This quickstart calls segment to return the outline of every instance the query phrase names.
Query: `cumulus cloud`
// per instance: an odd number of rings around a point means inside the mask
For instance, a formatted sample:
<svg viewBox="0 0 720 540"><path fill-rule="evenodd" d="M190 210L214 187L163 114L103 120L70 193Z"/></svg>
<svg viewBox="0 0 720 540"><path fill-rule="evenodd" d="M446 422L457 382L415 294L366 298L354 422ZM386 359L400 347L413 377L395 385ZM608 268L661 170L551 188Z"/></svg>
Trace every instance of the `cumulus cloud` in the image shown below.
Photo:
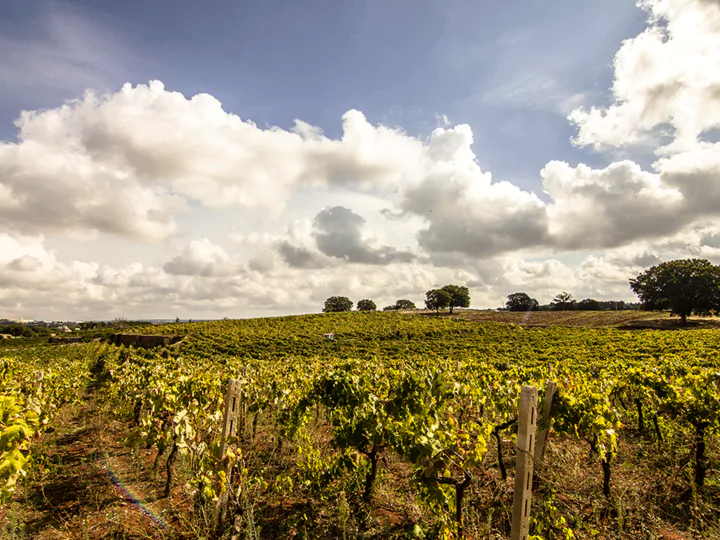
<svg viewBox="0 0 720 540"><path fill-rule="evenodd" d="M546 241L548 224L545 205L535 194L526 192L507 182L493 182L490 174L481 171L471 147L473 140L472 132L469 126L462 125L447 129L439 128L433 132L427 145L428 165L424 175L420 181L406 190L401 206L404 211L424 217L428 225L418 235L419 245L430 253L446 253L457 252L482 257L542 244Z"/></svg>
<svg viewBox="0 0 720 540"><path fill-rule="evenodd" d="M329 264L331 262L325 257L323 257L318 253L302 245L294 245L286 240L278 242L277 248L279 253L284 261L290 266L296 268L306 268L304 269L320 268Z"/></svg>
<svg viewBox="0 0 720 540"><path fill-rule="evenodd" d="M0 145L0 206L4 209L0 222L22 232L90 230L151 239L165 238L175 230L173 214L184 199L209 207L246 206L279 215L295 186L341 186L356 189L396 188L413 182L424 150L422 142L395 129L370 125L362 113L351 109L342 117L343 135L338 141L325 137L320 130L298 120L292 132L276 128L263 129L223 110L220 101L205 93L188 98L179 93L167 91L162 83L156 80L148 85L125 85L118 93L99 95L89 90L83 97L55 109L23 113L17 122L20 140Z"/></svg>
<svg viewBox="0 0 720 540"><path fill-rule="evenodd" d="M642 171L635 163L628 161L614 163L603 169L597 170L581 164L574 168L563 162L554 161L547 164L541 172L546 193L553 199L549 209L550 232L554 245L567 249L594 249L618 246L638 238L659 237L676 231L697 217L679 189L664 183L658 175Z"/></svg>
<svg viewBox="0 0 720 540"><path fill-rule="evenodd" d="M338 206L323 210L314 218L314 236L318 249L326 255L351 262L370 264L389 264L395 262L410 262L416 257L410 252L397 250L389 246L374 247L362 235L362 229L366 220L345 207Z"/></svg>
<svg viewBox="0 0 720 540"><path fill-rule="evenodd" d="M704 131L720 126L720 60L717 52L720 48L720 3L709 0L641 0L638 4L648 11L651 22L648 28L638 36L624 42L614 59L615 78L612 88L614 103L607 107L580 108L569 114L569 120L580 127L575 142L579 145L601 149L648 142L652 145L660 134L670 135L674 141L659 151L672 152L693 147Z"/></svg>
<svg viewBox="0 0 720 540"><path fill-rule="evenodd" d="M201 240L191 241L182 252L163 266L166 273L178 275L203 276L219 276L236 274L240 268L232 262L230 257L221 246L216 245L205 238Z"/></svg>
<svg viewBox="0 0 720 540"><path fill-rule="evenodd" d="M720 4L710 0L641 0L649 15L648 29L621 45L614 62L615 75L610 106L576 110L568 117L578 128L576 144L598 150L663 145L649 169L625 159L600 168L552 160L539 172L543 197L505 181L497 181L477 164L470 125L444 125L423 139L386 126L372 124L357 110L342 115L342 134L330 139L319 128L298 120L292 129L264 128L224 110L220 102L208 94L186 97L157 81L102 95L91 92L54 109L23 113L17 121L18 139L0 143L0 232L0 306L6 311L51 305L94 314L127 309L126 316L149 315L154 306L179 313L234 314L251 309L258 314L316 311L326 297L335 294L374 298L379 305L406 295L420 302L426 289L452 282L470 284L475 305L501 305L505 295L523 289L545 302L564 289L580 296L631 298L626 281L646 266L677 257L698 256L720 261L720 231L714 223L720 215L720 143L703 139L720 124ZM120 267L62 259L45 245L44 237L118 235L144 241L159 241L183 232L184 211L205 212L238 207L256 209L276 222L226 234L236 243L229 254L212 235L190 242L164 263L133 262ZM360 192L383 205L360 205ZM290 225L279 219L294 200Z"/></svg>

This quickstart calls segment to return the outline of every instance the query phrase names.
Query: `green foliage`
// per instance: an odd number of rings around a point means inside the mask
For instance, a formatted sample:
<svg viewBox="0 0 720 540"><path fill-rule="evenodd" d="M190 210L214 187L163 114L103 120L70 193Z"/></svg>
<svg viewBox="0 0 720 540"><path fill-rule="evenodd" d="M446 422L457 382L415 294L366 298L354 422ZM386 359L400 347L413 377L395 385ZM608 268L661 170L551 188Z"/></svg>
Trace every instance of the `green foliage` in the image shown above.
<svg viewBox="0 0 720 540"><path fill-rule="evenodd" d="M323 312L327 313L330 312L344 312L351 311L353 304L353 302L346 297L333 296L329 298L325 301Z"/></svg>
<svg viewBox="0 0 720 540"><path fill-rule="evenodd" d="M455 285L447 285L440 289L450 295L450 300L448 305L450 309L450 313L452 313L455 307L470 307L470 296L468 287Z"/></svg>
<svg viewBox="0 0 720 540"><path fill-rule="evenodd" d="M720 430L720 334L713 330L665 332L575 328L535 328L434 317L372 312L361 315L349 313L166 325L161 332L189 335L179 346L155 350L118 349L97 344L31 348L0 360L1 401L0 452L0 478L4 483L33 464L32 437L52 422L60 405L72 400L94 376L108 379L99 390L117 412L135 420L134 441L157 449L164 460L175 451L199 504L212 506L227 489L226 465L236 464L234 494L250 485L262 485L265 492L317 501L332 501L338 491L369 496L384 476L384 457L397 470L408 471L411 483L391 488L410 495L423 511L422 529L430 537L452 537L462 521L463 492L466 506L475 506L484 483L473 480L497 474L486 450L494 428L514 421L521 385L528 384L543 388L547 380L557 381L558 393L553 408L552 446L576 438L588 445L593 461L600 461L602 476L588 489L612 488L610 475L621 440L644 419L647 426L656 418L663 437L671 434L674 447L687 450L675 472L692 463L696 475L686 481L701 490L706 471L714 469L716 446L708 443ZM229 378L239 379L248 418L263 418L261 447L282 444L282 453L268 447L268 454L287 456L282 468L256 470L244 464L245 446L252 437L251 421L240 424L224 461L218 460L226 385ZM574 534L567 522L566 505L554 505L550 486L545 486L533 504L534 532L545 537L572 538ZM648 437L624 446L625 451L649 452L661 437ZM509 426L503 433L506 454L516 434ZM323 342L321 335L335 332L335 342Z"/></svg>
<svg viewBox="0 0 720 540"><path fill-rule="evenodd" d="M31 448L31 442L34 435L51 424L57 412L63 404L77 400L79 391L91 380L88 368L90 361L104 347L93 345L84 345L64 351L56 347L32 347L12 350L13 356L0 357L0 505L8 500L15 491L18 480L26 475L33 462Z"/></svg>
<svg viewBox="0 0 720 540"><path fill-rule="evenodd" d="M574 309L579 310L594 311L598 311L601 309L601 305L599 301L592 299L584 299L574 305Z"/></svg>
<svg viewBox="0 0 720 540"><path fill-rule="evenodd" d="M433 309L439 312L440 309L443 309L449 306L452 299L451 294L441 289L435 289L427 291L425 302L426 309L432 310Z"/></svg>
<svg viewBox="0 0 720 540"><path fill-rule="evenodd" d="M693 313L703 315L715 313L720 310L720 266L713 265L709 261L700 259L686 259L666 262L652 267L630 280L631 288L641 301L645 310L669 310L674 314L680 316L684 325L687 317Z"/></svg>
<svg viewBox="0 0 720 540"><path fill-rule="evenodd" d="M416 309L416 305L411 301L406 299L398 299L395 304L395 308L399 310L403 310Z"/></svg>
<svg viewBox="0 0 720 540"><path fill-rule="evenodd" d="M367 299L361 299L357 304L357 311L376 311L377 307L374 301Z"/></svg>
<svg viewBox="0 0 720 540"><path fill-rule="evenodd" d="M524 312L529 311L534 311L539 309L538 301L525 293L519 292L508 295L506 305L506 309L510 311Z"/></svg>
<svg viewBox="0 0 720 540"><path fill-rule="evenodd" d="M576 302L572 294L565 292L561 292L554 298L550 305L551 309L555 311L560 311L571 310L575 309L575 304Z"/></svg>

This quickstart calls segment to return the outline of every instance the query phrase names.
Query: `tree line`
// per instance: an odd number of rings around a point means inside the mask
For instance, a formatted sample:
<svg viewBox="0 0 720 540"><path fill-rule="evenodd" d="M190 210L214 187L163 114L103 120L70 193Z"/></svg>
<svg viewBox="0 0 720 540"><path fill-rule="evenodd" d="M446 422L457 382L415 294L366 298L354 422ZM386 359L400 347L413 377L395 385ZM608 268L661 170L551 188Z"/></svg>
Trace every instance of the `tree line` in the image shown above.
<svg viewBox="0 0 720 540"><path fill-rule="evenodd" d="M534 298L523 292L515 293L508 295L504 310L509 311L558 311L577 310L590 311L635 310L640 309L641 303L631 303L620 300L616 301L600 301L590 298L577 301L572 294L563 291L556 296L549 304L542 305Z"/></svg>
<svg viewBox="0 0 720 540"><path fill-rule="evenodd" d="M583 310L590 311L625 310L668 311L681 317L681 324L686 325L688 315L720 315L720 266L703 259L682 259L662 263L651 267L629 281L631 290L638 296L640 302L636 303L621 301L601 301L589 298L578 301L568 292L562 291L548 305L540 305L536 299L523 292L519 292L508 295L504 309L508 311L552 311ZM425 309L438 311L448 308L451 314L455 307L470 307L470 296L468 287L456 285L448 285L427 291L425 297ZM325 301L323 312L351 311L354 303L346 297L334 296ZM417 308L410 300L400 299L394 305L385 307L384 311ZM370 298L358 301L357 311L376 311L376 305Z"/></svg>
<svg viewBox="0 0 720 540"><path fill-rule="evenodd" d="M438 289L432 289L426 292L425 305L426 309L434 310L439 313L440 309L448 308L451 314L456 307L470 307L470 290L466 286L452 285L447 285ZM340 296L333 296L326 300L322 312L347 312L352 310L354 304L348 297ZM394 305L386 306L382 311L390 311L410 309L416 309L416 305L412 301L405 299L398 299ZM357 302L357 311L376 311L377 307L374 301L370 299L363 299Z"/></svg>

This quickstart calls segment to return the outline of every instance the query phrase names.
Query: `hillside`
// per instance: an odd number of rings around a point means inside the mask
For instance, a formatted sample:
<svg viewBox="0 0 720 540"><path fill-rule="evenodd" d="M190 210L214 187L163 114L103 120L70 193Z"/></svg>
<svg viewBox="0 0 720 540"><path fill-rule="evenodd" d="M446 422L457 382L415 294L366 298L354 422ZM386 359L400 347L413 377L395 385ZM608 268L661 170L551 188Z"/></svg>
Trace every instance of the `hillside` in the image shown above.
<svg viewBox="0 0 720 540"><path fill-rule="evenodd" d="M466 309L452 315L453 317L477 321L510 323L521 324L527 326L568 326L594 328L609 327L623 329L673 329L680 328L680 319L671 315L667 312L656 312L631 310L623 311L550 311L515 312L488 310L474 310ZM688 328L720 328L720 317L688 317ZM425 315L433 315L433 312L421 311Z"/></svg>
<svg viewBox="0 0 720 540"><path fill-rule="evenodd" d="M138 349L95 343L19 347L2 352L2 394L21 400L14 420L29 427L30 436L17 442L20 453L31 458L22 466L28 476L2 495L7 500L0 514L6 538L218 538L214 510L224 495L224 469L234 462L226 527L235 523L239 538L451 538L457 536L454 479L469 478L461 503L464 534L470 538L508 538L510 529L515 463L517 401L522 385L535 385L543 401L546 380L557 381L559 392L553 405L553 430L544 460L535 470L530 532L541 538L662 538L675 540L720 534L720 448L716 434L720 424L720 394L716 374L720 367L720 331L697 328L685 331L624 330L607 326L616 314L592 314L607 327L538 326L481 321L480 317L516 317L508 313L463 312L452 316L386 313L344 313L140 327L132 330L186 336L170 347ZM230 457L218 462L227 381L235 377L242 390L238 437L229 438ZM574 319L541 312L535 323ZM12 458L0 453L0 464Z"/></svg>

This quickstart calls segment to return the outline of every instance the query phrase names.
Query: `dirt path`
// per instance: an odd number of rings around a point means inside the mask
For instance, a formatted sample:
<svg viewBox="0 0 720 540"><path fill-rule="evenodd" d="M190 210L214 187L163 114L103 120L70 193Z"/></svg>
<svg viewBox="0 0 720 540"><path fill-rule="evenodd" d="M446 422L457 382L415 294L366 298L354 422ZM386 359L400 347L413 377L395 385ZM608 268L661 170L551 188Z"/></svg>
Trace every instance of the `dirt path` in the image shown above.
<svg viewBox="0 0 720 540"><path fill-rule="evenodd" d="M41 540L121 538L126 539L169 539L193 537L181 532L184 528L181 509L176 507L174 498L160 499L164 480L152 471L150 451L134 449L123 442L128 434L127 425L111 420L109 415L101 410L95 394L88 393L80 404L64 411L55 431L45 434L35 442L36 455L45 455L44 459L36 464L23 489L0 515L0 536L10 539L32 538Z"/></svg>

